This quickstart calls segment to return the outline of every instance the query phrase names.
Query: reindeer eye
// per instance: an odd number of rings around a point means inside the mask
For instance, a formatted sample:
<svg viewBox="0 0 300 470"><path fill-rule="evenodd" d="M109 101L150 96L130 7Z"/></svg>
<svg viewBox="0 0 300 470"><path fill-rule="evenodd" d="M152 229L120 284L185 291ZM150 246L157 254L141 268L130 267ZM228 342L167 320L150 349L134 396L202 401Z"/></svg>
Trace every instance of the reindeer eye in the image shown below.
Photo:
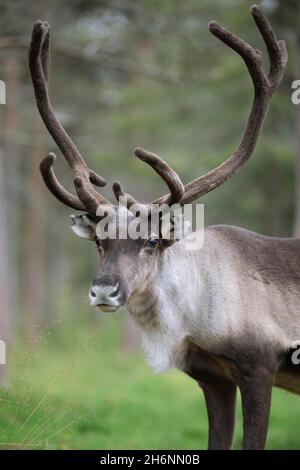
<svg viewBox="0 0 300 470"><path fill-rule="evenodd" d="M151 248L155 248L158 244L159 243L159 239L157 238L153 238L155 237L151 238L150 238L147 243Z"/></svg>

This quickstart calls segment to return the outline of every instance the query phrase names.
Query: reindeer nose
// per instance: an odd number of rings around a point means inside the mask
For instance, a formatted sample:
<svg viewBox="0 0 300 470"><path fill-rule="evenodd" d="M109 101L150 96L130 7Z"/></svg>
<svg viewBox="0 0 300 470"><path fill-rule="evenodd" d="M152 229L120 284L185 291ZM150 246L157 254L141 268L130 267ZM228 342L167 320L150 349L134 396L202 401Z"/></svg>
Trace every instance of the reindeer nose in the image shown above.
<svg viewBox="0 0 300 470"><path fill-rule="evenodd" d="M106 297L113 298L118 296L119 294L119 287L117 284L116 288L113 286L112 286L114 290L112 292L108 293L107 292L108 288L112 287L110 286L104 286L104 289L102 290L107 291L104 293L104 297ZM99 294L99 287L101 286L97 286L95 287L90 289L90 296L94 298L97 298ZM100 295L101 293L101 288L100 290Z"/></svg>
<svg viewBox="0 0 300 470"><path fill-rule="evenodd" d="M121 304L120 299L121 295L120 294L119 283L111 284L102 283L97 280L96 282L94 281L92 286L90 289L89 294L90 300L90 304L94 306L99 306L101 309L101 306L107 307L118 308Z"/></svg>

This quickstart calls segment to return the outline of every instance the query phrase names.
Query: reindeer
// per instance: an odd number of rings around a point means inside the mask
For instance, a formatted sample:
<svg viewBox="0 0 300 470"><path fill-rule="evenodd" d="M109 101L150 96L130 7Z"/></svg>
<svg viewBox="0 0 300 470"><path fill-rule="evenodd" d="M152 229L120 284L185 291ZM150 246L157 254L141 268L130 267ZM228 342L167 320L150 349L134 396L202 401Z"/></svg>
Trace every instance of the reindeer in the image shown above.
<svg viewBox="0 0 300 470"><path fill-rule="evenodd" d="M72 172L76 196L67 191L58 181L52 167L56 157L52 152L41 161L40 170L46 186L60 202L84 214L73 217L73 231L81 237L95 242L102 265L89 290L90 304L106 311L114 311L124 305L141 329L145 351L153 367L160 371L176 367L195 379L203 390L207 408L209 426L208 449L230 449L233 442L237 386L241 393L243 417L243 449L264 449L266 440L271 399L272 386L280 387L295 393L300 393L299 373L290 360L293 342L300 338L300 241L296 239L267 237L235 226L220 225L205 227L205 241L201 250L193 251L186 250L186 240L166 239L160 233L147 239L101 239L98 235L99 207L106 206L116 210L95 188L104 186L105 182L102 176L89 169L77 148L54 114L48 94L49 47L49 24L39 21L33 27L29 58L29 64L38 109L46 127L60 149ZM239 145L229 158L210 172L184 185L174 170L158 156L141 148L135 149L135 155L141 160L151 166L167 185L169 193L147 204L141 204L132 196L125 193L119 183L113 183L113 191L118 201L126 199L124 210L132 220L131 207L136 204L141 212L148 215L151 206L177 203L182 207L218 187L236 173L253 153L272 96L280 85L287 60L285 43L277 39L268 21L257 6L253 6L251 12L268 52L270 67L268 75L263 69L261 52L215 22L208 23L211 33L238 54L245 63L254 86L254 97L249 117Z"/></svg>

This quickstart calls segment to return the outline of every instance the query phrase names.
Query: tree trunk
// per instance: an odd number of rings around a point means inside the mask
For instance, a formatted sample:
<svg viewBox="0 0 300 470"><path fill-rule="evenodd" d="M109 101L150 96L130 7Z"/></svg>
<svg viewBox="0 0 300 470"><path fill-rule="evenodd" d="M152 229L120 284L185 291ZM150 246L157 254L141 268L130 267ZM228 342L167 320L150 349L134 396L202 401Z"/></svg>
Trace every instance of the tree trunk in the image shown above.
<svg viewBox="0 0 300 470"><path fill-rule="evenodd" d="M42 326L45 322L45 264L45 216L43 212L42 196L44 192L44 189L39 170L39 164L45 153L45 132L39 116L36 115L34 133L34 140L29 158L28 181L29 202L26 219L27 227L25 262L25 277L24 294L25 316L25 330L27 339L31 342L37 339Z"/></svg>
<svg viewBox="0 0 300 470"><path fill-rule="evenodd" d="M18 50L11 49L9 55L5 58L4 65L4 77L6 85L6 104L2 105L4 113L3 132L3 151L0 156L0 257L0 297L1 301L0 320L0 339L4 340L6 347L8 347L12 336L12 328L16 321L16 313L18 310L18 273L16 255L16 237L18 222L17 208L18 204L17 199L17 195L20 181L19 176L19 153L16 139L18 127L18 122L19 80L20 80ZM7 366L0 366L0 385L6 385L8 381L8 370Z"/></svg>

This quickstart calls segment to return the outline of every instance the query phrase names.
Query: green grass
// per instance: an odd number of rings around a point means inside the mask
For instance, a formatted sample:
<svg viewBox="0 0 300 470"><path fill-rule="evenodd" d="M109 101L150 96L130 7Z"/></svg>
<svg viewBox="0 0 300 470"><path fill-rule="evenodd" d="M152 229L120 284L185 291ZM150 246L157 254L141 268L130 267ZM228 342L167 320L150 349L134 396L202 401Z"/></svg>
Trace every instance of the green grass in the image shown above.
<svg viewBox="0 0 300 470"><path fill-rule="evenodd" d="M45 334L29 352L24 344L19 344L11 356L11 386L0 394L0 441L3 448L91 449L206 449L207 422L203 396L196 383L182 373L175 371L160 375L153 374L141 354L128 352L120 346L119 319L108 318L97 325L76 327L69 323L64 326L57 326ZM268 448L279 449L300 449L299 423L300 415L299 397L275 389L274 394L268 442ZM235 448L241 447L241 414L239 405Z"/></svg>

